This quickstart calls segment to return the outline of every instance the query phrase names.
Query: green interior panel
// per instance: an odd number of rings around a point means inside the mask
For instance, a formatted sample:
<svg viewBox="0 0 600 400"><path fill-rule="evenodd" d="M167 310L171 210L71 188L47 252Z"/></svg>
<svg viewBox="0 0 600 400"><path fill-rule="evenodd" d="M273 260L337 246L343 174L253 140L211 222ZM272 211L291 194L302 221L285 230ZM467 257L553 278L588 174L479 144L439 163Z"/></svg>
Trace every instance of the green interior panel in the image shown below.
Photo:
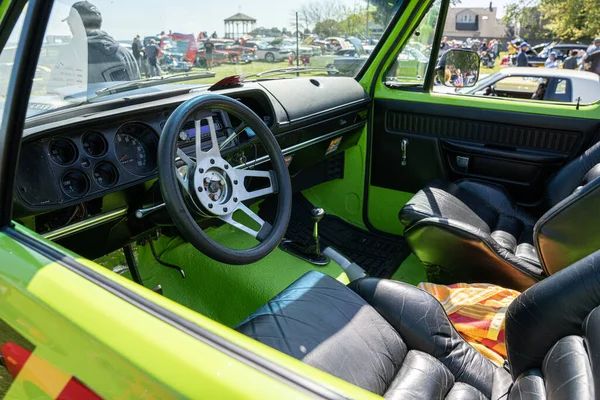
<svg viewBox="0 0 600 400"><path fill-rule="evenodd" d="M403 235L404 227L399 221L398 214L403 205L411 199L414 194L373 186L369 186L369 193L368 214L371 225L377 229L389 233L399 235Z"/></svg>
<svg viewBox="0 0 600 400"><path fill-rule="evenodd" d="M163 261L178 265L185 270L186 278L182 279L176 270L166 267L156 262L148 245L137 247L140 273L145 286L151 288L160 284L166 297L228 326L233 327L305 273L315 269L334 277L344 283L348 283L348 279L340 266L332 262L326 267L317 267L277 249L264 259L252 264L239 266L222 264L204 255L181 238L162 237L154 243L156 251ZM229 225L205 230L210 237L224 245L232 247L250 247L256 243L253 238Z"/></svg>
<svg viewBox="0 0 600 400"><path fill-rule="evenodd" d="M404 261L398 269L391 279L404 282L409 284L416 285L422 282L426 282L427 278L425 270L423 265L419 259L412 252Z"/></svg>
<svg viewBox="0 0 600 400"><path fill-rule="evenodd" d="M326 213L337 216L354 225L361 228L366 229L362 216L364 186L365 160L364 151L367 133L363 132L358 144L345 151L344 175L343 179L337 179L323 183L303 191L303 195L314 205L325 209Z"/></svg>

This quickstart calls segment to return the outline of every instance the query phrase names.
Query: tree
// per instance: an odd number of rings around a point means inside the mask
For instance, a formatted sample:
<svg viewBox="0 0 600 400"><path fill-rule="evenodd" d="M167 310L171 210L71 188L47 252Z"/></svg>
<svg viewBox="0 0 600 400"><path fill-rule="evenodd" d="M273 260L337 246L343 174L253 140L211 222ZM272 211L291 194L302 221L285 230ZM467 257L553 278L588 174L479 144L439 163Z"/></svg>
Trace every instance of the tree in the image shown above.
<svg viewBox="0 0 600 400"><path fill-rule="evenodd" d="M261 36L274 37L278 37L282 35L282 31L280 31L278 27L271 28L259 27L248 33L252 36Z"/></svg>
<svg viewBox="0 0 600 400"><path fill-rule="evenodd" d="M298 17L299 29L302 31L316 27L317 24L327 20L331 20L336 22L341 21L344 17L344 7L340 4L339 0L327 0L321 1L313 0L301 6L301 7L298 11ZM295 27L295 13L292 17L291 25Z"/></svg>
<svg viewBox="0 0 600 400"><path fill-rule="evenodd" d="M505 21L508 25L514 27L514 33L530 40L558 38L562 40L585 40L597 36L600 32L600 0L518 0L506 6Z"/></svg>
<svg viewBox="0 0 600 400"><path fill-rule="evenodd" d="M313 32L322 37L338 36L342 34L342 30L339 22L332 19L327 19L316 23L314 28Z"/></svg>
<svg viewBox="0 0 600 400"><path fill-rule="evenodd" d="M555 35L547 26L547 23L541 11L538 7L531 7L520 4L514 3L506 6L505 13L503 20L507 27L507 36L519 36L530 41L549 40Z"/></svg>
<svg viewBox="0 0 600 400"><path fill-rule="evenodd" d="M548 28L558 37L562 39L579 40L592 38L598 35L600 31L600 0L542 0L540 9L545 18L548 22Z"/></svg>

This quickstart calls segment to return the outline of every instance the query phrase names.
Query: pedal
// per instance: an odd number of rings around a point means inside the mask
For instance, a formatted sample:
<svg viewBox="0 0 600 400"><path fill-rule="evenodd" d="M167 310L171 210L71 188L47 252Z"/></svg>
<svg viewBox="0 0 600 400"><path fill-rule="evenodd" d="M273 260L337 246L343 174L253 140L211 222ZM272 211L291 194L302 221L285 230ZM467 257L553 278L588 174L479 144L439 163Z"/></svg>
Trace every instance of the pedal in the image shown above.
<svg viewBox="0 0 600 400"><path fill-rule="evenodd" d="M158 294L163 295L163 289L161 285L160 284L155 287L151 289L153 291Z"/></svg>

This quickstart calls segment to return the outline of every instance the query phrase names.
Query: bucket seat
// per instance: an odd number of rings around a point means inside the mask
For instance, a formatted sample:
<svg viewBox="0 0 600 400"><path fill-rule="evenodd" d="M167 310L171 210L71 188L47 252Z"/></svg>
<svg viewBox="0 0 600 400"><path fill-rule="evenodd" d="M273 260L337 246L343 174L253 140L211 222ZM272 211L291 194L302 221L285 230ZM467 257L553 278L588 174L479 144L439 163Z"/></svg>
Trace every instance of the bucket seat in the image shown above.
<svg viewBox="0 0 600 400"><path fill-rule="evenodd" d="M544 201L544 215L538 220L514 203L504 186L476 180L462 180L455 183L439 180L434 181L418 192L400 211L399 218L405 228L405 237L413 251L426 267L429 281L437 283L472 282L487 282L521 290L554 273L600 248L600 232L597 228L600 221L600 142L564 167L546 183Z"/></svg>
<svg viewBox="0 0 600 400"><path fill-rule="evenodd" d="M449 320L441 304L430 294L410 285L395 281L372 278L364 278L352 282L348 287L328 276L316 271L307 273L235 328L240 332L304 362L388 399L543 399L543 398L592 400L600 391L600 250L525 291L507 308L505 333L508 359L503 368L496 366L462 339Z"/></svg>

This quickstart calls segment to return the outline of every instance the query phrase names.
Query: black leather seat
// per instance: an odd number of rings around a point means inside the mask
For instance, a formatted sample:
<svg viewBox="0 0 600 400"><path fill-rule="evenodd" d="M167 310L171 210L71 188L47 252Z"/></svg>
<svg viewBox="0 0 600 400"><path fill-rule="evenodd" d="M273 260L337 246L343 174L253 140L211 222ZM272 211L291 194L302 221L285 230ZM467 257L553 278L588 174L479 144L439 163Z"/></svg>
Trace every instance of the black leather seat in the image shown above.
<svg viewBox="0 0 600 400"><path fill-rule="evenodd" d="M413 251L426 267L429 281L439 283L470 282L487 282L522 290L551 274L556 272L600 248L600 231L597 227L600 221L600 142L558 172L547 184L545 195L545 214L537 220L517 205L501 185L475 180L464 180L454 183L438 180L431 183L420 191L401 209L399 217L405 228L405 236Z"/></svg>
<svg viewBox="0 0 600 400"><path fill-rule="evenodd" d="M600 389L600 251L582 260L527 290L510 305L506 317L506 340L508 359L505 369L497 367L462 339L449 321L440 303L431 295L413 286L395 281L365 278L353 282L347 287L330 277L314 271L303 276L242 323L237 330L259 341L315 367L389 399L592 399Z"/></svg>

